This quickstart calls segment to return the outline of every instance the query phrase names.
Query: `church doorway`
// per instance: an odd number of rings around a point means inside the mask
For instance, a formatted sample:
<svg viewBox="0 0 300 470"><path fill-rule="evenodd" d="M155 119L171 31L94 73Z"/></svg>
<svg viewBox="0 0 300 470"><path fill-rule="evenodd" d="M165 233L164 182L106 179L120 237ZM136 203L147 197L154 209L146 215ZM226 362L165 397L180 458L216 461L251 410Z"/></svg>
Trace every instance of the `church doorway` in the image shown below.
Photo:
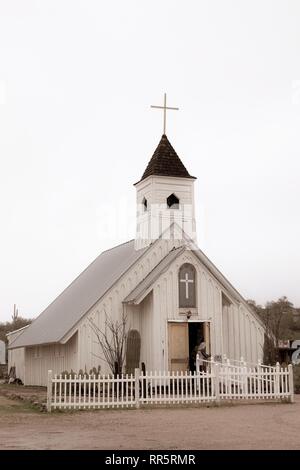
<svg viewBox="0 0 300 470"><path fill-rule="evenodd" d="M195 356L194 352L196 346L199 341L205 341L206 345L206 352L210 355L210 326L209 322L191 321L187 322L187 321L168 322L168 348L169 370L173 372L195 371Z"/></svg>
<svg viewBox="0 0 300 470"><path fill-rule="evenodd" d="M176 372L187 371L189 364L189 343L188 322L168 322L168 342L169 370L172 372Z"/></svg>
<svg viewBox="0 0 300 470"><path fill-rule="evenodd" d="M188 324L189 346L189 370L191 371L195 371L195 352L196 346L200 344L200 342L204 341L204 323L202 322L193 322Z"/></svg>

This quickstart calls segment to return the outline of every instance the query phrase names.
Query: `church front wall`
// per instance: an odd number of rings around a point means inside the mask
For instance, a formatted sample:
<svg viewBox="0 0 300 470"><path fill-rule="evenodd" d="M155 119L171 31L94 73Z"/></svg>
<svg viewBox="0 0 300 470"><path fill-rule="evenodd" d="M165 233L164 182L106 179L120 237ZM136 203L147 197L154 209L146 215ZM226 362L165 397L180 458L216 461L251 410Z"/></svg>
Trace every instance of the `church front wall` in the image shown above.
<svg viewBox="0 0 300 470"><path fill-rule="evenodd" d="M154 321L153 310L153 293L151 292L144 300L141 305L138 314L140 321L141 344L141 353L140 362L145 364L147 368L151 363L154 352L153 348L154 348L155 343L154 339L156 334Z"/></svg>
<svg viewBox="0 0 300 470"><path fill-rule="evenodd" d="M222 335L220 326L222 321L221 308L221 292L218 284L190 250L188 250L177 258L167 271L155 282L153 292L153 316L154 318L153 327L156 333L153 337L153 348L154 352L149 367L155 370L168 370L168 322L173 321L187 321L186 313L189 309L179 309L178 274L180 266L185 263L192 263L196 269L196 276L197 288L196 292L197 302L197 309L191 309L192 315L189 321L210 322L211 346L212 355L222 354Z"/></svg>
<svg viewBox="0 0 300 470"><path fill-rule="evenodd" d="M243 356L245 361L255 363L263 358L263 346L264 334L263 327L248 308L233 298L226 317L222 312L222 291L229 295L222 286L209 272L195 256L192 252L187 250L175 260L168 270L155 283L153 287L153 299L152 348L153 352L150 357L150 361L146 363L147 367L153 370L168 370L168 321L187 321L186 310L179 309L178 274L180 266L185 263L192 263L196 269L197 295L197 309L191 309L192 315L189 321L203 321L210 323L211 346L211 356L226 355L229 359L238 360Z"/></svg>
<svg viewBox="0 0 300 470"><path fill-rule="evenodd" d="M100 365L102 374L111 372L102 357L102 353L90 325L90 317L103 332L105 327L105 316L113 320L120 319L123 313L127 315L128 328L138 329L141 335L141 362L145 362L147 369L162 370L168 368L168 333L167 329L168 321L177 320L186 321L186 311L180 311L178 299L178 270L183 263L190 262L195 266L197 278L197 309L193 309L191 320L210 322L211 352L213 356L226 354L228 358L238 359L243 355L245 360L253 362L262 357L263 333L263 328L246 306L232 298L232 306L227 316L222 313L222 290L230 299L230 294L226 290L193 253L187 250L175 260L169 268L153 285L153 295L148 295L141 304L136 306L125 305L121 302L132 290L170 250L170 243L166 240L158 240L144 255L86 315L78 325L79 363L78 367L83 370L89 370Z"/></svg>

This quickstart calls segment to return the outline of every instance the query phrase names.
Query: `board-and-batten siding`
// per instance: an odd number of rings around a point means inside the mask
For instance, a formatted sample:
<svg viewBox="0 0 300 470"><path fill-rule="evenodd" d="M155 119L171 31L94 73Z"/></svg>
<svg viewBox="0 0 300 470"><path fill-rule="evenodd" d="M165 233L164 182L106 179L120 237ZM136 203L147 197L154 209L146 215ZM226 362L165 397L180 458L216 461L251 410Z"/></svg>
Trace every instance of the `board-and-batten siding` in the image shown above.
<svg viewBox="0 0 300 470"><path fill-rule="evenodd" d="M138 236L136 238L136 246L140 248L149 245L149 236L148 232L149 226L156 232L155 239L159 233L169 229L173 219L176 220L179 225L184 224L183 228L195 242L196 240L196 225L194 209L194 179L178 177L168 177L153 175L148 179L143 180L138 183L136 187L137 191L137 206L138 210L137 217ZM174 212L167 207L167 199L171 194L175 194L180 201L180 208ZM143 201L145 197L149 206L152 210L144 212Z"/></svg>
<svg viewBox="0 0 300 470"><path fill-rule="evenodd" d="M187 251L176 259L176 260L170 267L155 283L153 289L153 327L155 331L153 338L153 349L155 352L149 365L150 369L163 370L168 370L168 322L174 320L181 320L186 321L186 317L185 313L187 309L180 309L179 304L178 281L178 272L181 265L187 262L192 263L196 269L196 277L197 287L196 291L197 301L197 309L191 309L192 313L191 320L210 321L211 325L211 347L213 355L220 354L222 347L222 336L219 330L219 325L222 320L220 298L220 289L216 282L210 278L192 253Z"/></svg>
<svg viewBox="0 0 300 470"><path fill-rule="evenodd" d="M212 356L227 354L227 358L240 360L241 356L247 361L255 363L263 357L264 330L262 326L249 309L241 303L233 300L229 309L230 315L226 317L222 311L222 286L213 278L205 267L190 252L184 252L173 264L155 283L153 287L153 321L148 330L148 337L141 339L152 344L153 353L150 358L150 362L146 363L152 370L168 370L168 364L167 350L168 340L167 321L186 319L180 312L178 301L178 272L181 265L186 262L190 262L196 267L197 283L197 308L192 310L191 320L210 321L211 347ZM153 332L151 340L149 331ZM245 319L250 325L245 324Z"/></svg>
<svg viewBox="0 0 300 470"><path fill-rule="evenodd" d="M78 330L79 359L80 368L89 370L100 365L102 373L110 373L109 368L102 358L103 356L89 322L90 317L95 324L103 330L105 326L105 316L114 320L121 317L123 310L127 317L128 328L136 328L141 332L142 328L140 312L149 310L151 302L145 300L142 305L137 307L131 306L124 306L122 302L137 284L142 281L145 277L169 252L172 247L180 245L180 241L161 240L147 251L137 263L126 272L114 286L88 313L77 326ZM143 348L144 339L142 336L142 343L141 348Z"/></svg>
<svg viewBox="0 0 300 470"><path fill-rule="evenodd" d="M263 358L264 331L262 326L252 313L251 311L241 304L238 305L231 302L230 306L229 304L223 305L223 341L224 349L223 353L226 354L228 358L238 360L242 357L248 362L255 364L258 360L262 360Z"/></svg>
<svg viewBox="0 0 300 470"><path fill-rule="evenodd" d="M109 369L103 360L99 359L101 353L91 330L88 318L91 317L99 327L104 327L105 313L113 319L121 315L123 308L122 301L132 290L153 268L161 259L165 257L171 248L179 245L179 241L160 240L153 248L147 251L140 261L135 264L95 306L91 310L69 334L65 344L48 345L9 350L9 365L16 365L17 375L25 385L39 385L46 386L48 370L52 370L55 375L65 371L89 371L94 367L101 366L102 373L108 373ZM133 317L131 311L128 312L129 327L133 329ZM11 342L16 336L19 332L12 332ZM145 303L145 311L150 303ZM148 348L146 358L148 358L150 353Z"/></svg>
<svg viewBox="0 0 300 470"><path fill-rule="evenodd" d="M80 367L89 370L100 365L103 373L108 373L109 369L103 360L99 359L101 353L89 324L87 317L91 317L103 329L105 314L113 319L121 316L123 308L127 316L128 328L136 328L141 333L141 362L145 362L147 370L168 370L168 337L167 322L174 320L183 320L187 319L180 311L178 303L178 270L183 263L190 262L195 266L197 279L197 308L192 310L192 320L210 321L211 351L213 356L225 354L231 359L239 359L242 355L247 362L255 362L262 358L263 342L264 335L262 327L247 307L232 299L227 312L222 307L222 291L226 291L191 251L186 251L176 259L166 272L161 275L154 283L152 292L137 306L123 306L122 301L131 291L134 286L138 284L169 251L169 244L162 240L140 260L91 311L79 326L79 347L80 355L79 359Z"/></svg>
<svg viewBox="0 0 300 470"><path fill-rule="evenodd" d="M8 372L10 371L11 367L15 367L16 378L20 379L23 383L24 385L25 375L25 348L20 348L16 349L8 350Z"/></svg>
<svg viewBox="0 0 300 470"><path fill-rule="evenodd" d="M77 371L78 367L77 356L78 349L77 340L77 333L65 344L46 345L33 347L27 347L25 350L25 360L26 370L24 384L27 385L47 386L47 378L48 370L52 370L53 374L59 374L65 371Z"/></svg>
<svg viewBox="0 0 300 470"><path fill-rule="evenodd" d="M10 372L11 367L15 367L16 378L20 379L24 385L25 377L25 348L20 348L16 349L8 349L8 372ZM8 345L9 345L23 332L24 328L12 332L7 335Z"/></svg>
<svg viewBox="0 0 300 470"><path fill-rule="evenodd" d="M137 192L137 203L138 205L143 203L143 199L146 198L148 204L159 204L162 209L166 204L167 197L174 193L178 197L182 205L191 205L194 209L193 199L194 201L194 195L193 180L182 178L173 178L171 179L167 177L157 176L152 176L150 180L140 182Z"/></svg>

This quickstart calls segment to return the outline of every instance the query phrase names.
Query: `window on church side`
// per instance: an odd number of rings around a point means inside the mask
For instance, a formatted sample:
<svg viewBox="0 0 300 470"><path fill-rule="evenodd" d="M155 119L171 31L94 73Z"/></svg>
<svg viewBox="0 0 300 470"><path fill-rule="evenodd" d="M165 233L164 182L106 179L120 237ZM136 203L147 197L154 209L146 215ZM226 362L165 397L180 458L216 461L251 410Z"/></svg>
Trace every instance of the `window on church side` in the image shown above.
<svg viewBox="0 0 300 470"><path fill-rule="evenodd" d="M184 263L181 267L179 271L179 277L178 281L179 285L179 307L185 308L190 307L196 307L196 271L193 265L188 263Z"/></svg>
<svg viewBox="0 0 300 470"><path fill-rule="evenodd" d="M167 199L167 204L168 208L173 209L179 209L179 200L175 194L173 192Z"/></svg>
<svg viewBox="0 0 300 470"><path fill-rule="evenodd" d="M148 205L147 200L144 196L142 203L144 208L144 211L147 211Z"/></svg>

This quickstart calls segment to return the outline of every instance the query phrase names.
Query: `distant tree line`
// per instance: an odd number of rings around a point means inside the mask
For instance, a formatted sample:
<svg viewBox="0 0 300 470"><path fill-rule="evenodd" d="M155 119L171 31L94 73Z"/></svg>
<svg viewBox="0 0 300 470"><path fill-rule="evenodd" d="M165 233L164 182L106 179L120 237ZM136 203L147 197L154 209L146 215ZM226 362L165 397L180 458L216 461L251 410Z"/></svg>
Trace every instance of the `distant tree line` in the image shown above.
<svg viewBox="0 0 300 470"><path fill-rule="evenodd" d="M33 320L19 316L18 310L14 305L14 311L10 321L4 322L0 322L0 340L2 340L6 343L7 343L7 339L6 334L10 332L21 328L30 324Z"/></svg>
<svg viewBox="0 0 300 470"><path fill-rule="evenodd" d="M278 348L280 340L287 340L300 339L300 309L294 307L292 303L284 296L275 301L266 302L265 306L258 305L254 300L247 300L248 303L258 315L264 323L266 330L264 345L264 363L273 364L279 360L279 353Z"/></svg>

